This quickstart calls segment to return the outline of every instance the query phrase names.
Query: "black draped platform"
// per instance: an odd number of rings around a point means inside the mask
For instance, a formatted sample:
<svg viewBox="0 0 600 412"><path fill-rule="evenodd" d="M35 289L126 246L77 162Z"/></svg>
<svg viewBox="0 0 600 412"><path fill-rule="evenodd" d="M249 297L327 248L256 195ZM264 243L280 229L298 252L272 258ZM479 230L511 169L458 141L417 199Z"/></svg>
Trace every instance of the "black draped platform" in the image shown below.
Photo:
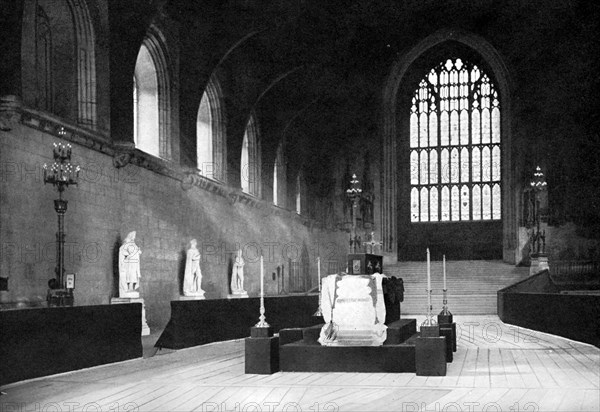
<svg viewBox="0 0 600 412"><path fill-rule="evenodd" d="M0 385L33 378L142 357L141 326L141 303L128 304L24 309L0 311Z"/></svg>
<svg viewBox="0 0 600 412"><path fill-rule="evenodd" d="M171 301L171 318L154 347L160 348L181 349L208 343L248 337L250 332L250 327L258 322L260 303L260 298L251 298L191 300ZM323 323L323 318L313 316L318 307L318 294L313 295L296 295L265 297L266 319L275 333L284 328L301 328ZM386 323L392 322L400 318L400 302L397 298L391 299L386 292L385 296L386 314Z"/></svg>
<svg viewBox="0 0 600 412"><path fill-rule="evenodd" d="M415 319L402 319L389 323L387 331L387 339L382 346L321 346L317 341L322 325L305 328L284 329L280 331L280 337L279 364L282 371L307 372L385 372L390 373L413 372L417 370L415 362L415 340L418 336Z"/></svg>
<svg viewBox="0 0 600 412"><path fill-rule="evenodd" d="M171 301L171 317L166 327L155 346L159 348L181 349L208 343L248 337L250 333L250 327L258 322L260 303L260 298L240 298L236 299L192 300ZM283 328L310 326L322 322L322 318L312 317L318 306L318 295L303 295L299 296L265 297L266 319L276 333Z"/></svg>
<svg viewBox="0 0 600 412"><path fill-rule="evenodd" d="M582 294L576 294L569 290L563 290L553 282L547 270L545 270L497 292L498 315L501 320L506 323L543 332L549 333L584 342L600 347L600 290L592 291Z"/></svg>

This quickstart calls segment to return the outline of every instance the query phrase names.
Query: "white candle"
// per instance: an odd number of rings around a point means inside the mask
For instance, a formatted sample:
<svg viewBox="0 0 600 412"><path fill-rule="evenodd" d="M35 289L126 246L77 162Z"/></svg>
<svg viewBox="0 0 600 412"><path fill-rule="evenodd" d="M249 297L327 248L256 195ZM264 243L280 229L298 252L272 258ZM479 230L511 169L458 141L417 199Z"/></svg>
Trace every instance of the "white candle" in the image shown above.
<svg viewBox="0 0 600 412"><path fill-rule="evenodd" d="M446 284L446 262L445 255L443 255L443 289L445 290L447 289Z"/></svg>
<svg viewBox="0 0 600 412"><path fill-rule="evenodd" d="M321 272L320 261L320 257L317 258L318 270L318 287L319 293L321 290Z"/></svg>
<svg viewBox="0 0 600 412"><path fill-rule="evenodd" d="M431 289L430 269L430 252L428 247L427 250L427 290L430 291Z"/></svg>
<svg viewBox="0 0 600 412"><path fill-rule="evenodd" d="M260 290L261 296L264 296L264 272L263 257L261 254L260 263L261 267L260 268Z"/></svg>

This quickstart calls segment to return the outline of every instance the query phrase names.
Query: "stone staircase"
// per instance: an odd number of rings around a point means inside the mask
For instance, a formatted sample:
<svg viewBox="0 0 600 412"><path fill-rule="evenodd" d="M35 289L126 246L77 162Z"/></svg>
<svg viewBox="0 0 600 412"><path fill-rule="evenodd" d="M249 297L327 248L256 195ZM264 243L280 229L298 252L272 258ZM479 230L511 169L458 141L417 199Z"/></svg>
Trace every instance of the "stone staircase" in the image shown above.
<svg viewBox="0 0 600 412"><path fill-rule="evenodd" d="M524 279L529 276L529 267L518 267L499 261L472 260L474 261L446 261L446 269L448 296L448 309L454 314L497 314L497 291L505 287ZM401 305L402 316L409 315L422 315L426 313L427 307L427 290L426 262L398 262L392 265L384 265L384 271L385 275L403 278L405 288L404 301ZM443 302L442 295L443 284L442 261L431 261L431 267L432 299L433 313L438 314L442 309Z"/></svg>

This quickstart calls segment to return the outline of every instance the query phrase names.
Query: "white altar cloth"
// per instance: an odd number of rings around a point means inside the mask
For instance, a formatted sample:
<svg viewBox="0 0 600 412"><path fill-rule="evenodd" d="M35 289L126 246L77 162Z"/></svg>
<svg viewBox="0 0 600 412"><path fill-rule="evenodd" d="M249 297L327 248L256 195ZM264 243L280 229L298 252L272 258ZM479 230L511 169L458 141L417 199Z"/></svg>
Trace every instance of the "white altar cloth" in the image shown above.
<svg viewBox="0 0 600 412"><path fill-rule="evenodd" d="M387 337L386 327L384 323L386 315L382 286L382 279L384 275L377 273L371 275L330 275L322 279L321 307L325 323L320 333L319 342L325 346L381 346Z"/></svg>

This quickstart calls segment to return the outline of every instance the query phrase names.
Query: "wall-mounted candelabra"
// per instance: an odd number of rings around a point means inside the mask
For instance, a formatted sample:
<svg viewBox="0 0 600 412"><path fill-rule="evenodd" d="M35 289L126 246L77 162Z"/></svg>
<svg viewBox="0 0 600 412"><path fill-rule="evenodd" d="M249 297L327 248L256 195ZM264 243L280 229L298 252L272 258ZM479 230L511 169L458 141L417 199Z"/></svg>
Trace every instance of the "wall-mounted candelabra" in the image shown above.
<svg viewBox="0 0 600 412"><path fill-rule="evenodd" d="M73 304L73 288L67 288L65 282L64 247L66 235L64 231L64 216L67 210L67 200L63 199L62 195L65 189L70 185L77 185L80 169L78 165L71 164L71 155L72 149L70 144L54 143L53 152L54 163L50 166L45 163L43 167L44 175L44 184L52 184L57 190L59 195L58 199L54 200L54 205L58 218L58 231L56 234L57 252L57 256L55 272L55 278L49 281L48 304L51 306L64 306ZM63 136L65 134L64 129L60 128L59 135Z"/></svg>
<svg viewBox="0 0 600 412"><path fill-rule="evenodd" d="M541 192L547 190L547 183L544 174L539 166L537 166L532 179L529 183L534 195L533 215L534 223L531 236L531 246L532 254L540 255L541 254L545 254L545 241L546 237L545 230L540 230L541 215L540 211L541 209L540 205L541 201L540 196Z"/></svg>
<svg viewBox="0 0 600 412"><path fill-rule="evenodd" d="M350 187L346 191L346 195L350 200L352 204L352 225L350 241L349 241L351 253L355 253L360 251L362 244L361 239L357 232L357 216L358 208L362 194L362 189L358 186L359 182L357 178L356 174L353 174L350 183Z"/></svg>

